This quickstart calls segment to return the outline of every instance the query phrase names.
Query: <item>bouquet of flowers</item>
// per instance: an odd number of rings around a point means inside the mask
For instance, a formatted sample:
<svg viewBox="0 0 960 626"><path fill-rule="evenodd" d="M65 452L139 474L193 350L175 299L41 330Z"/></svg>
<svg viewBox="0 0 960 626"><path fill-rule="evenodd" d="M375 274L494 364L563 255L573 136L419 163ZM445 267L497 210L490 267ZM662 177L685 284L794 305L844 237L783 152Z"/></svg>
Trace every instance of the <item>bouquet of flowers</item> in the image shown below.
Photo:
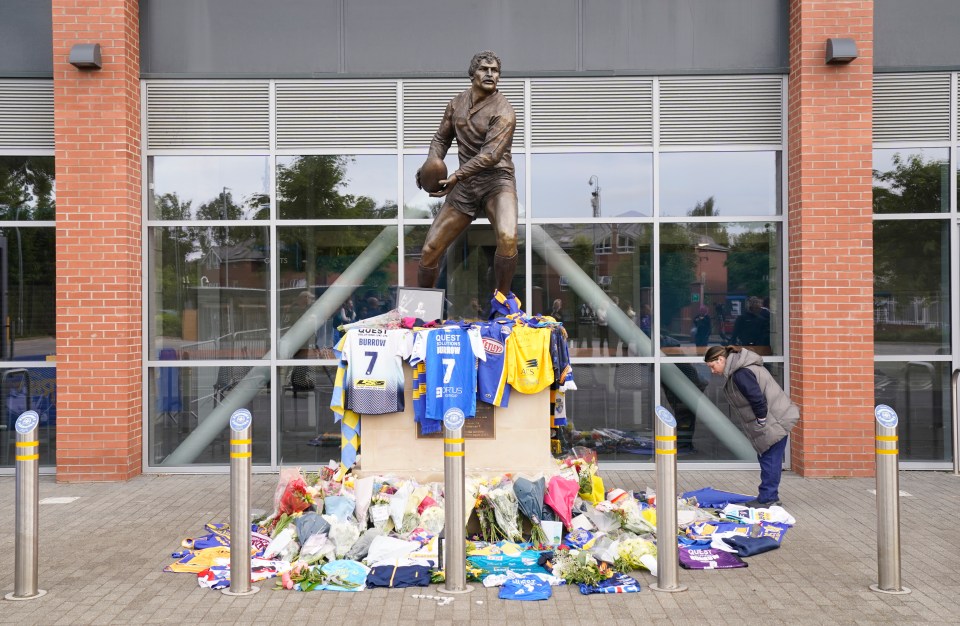
<svg viewBox="0 0 960 626"><path fill-rule="evenodd" d="M579 495L586 501L595 503L604 500L604 491L602 479L597 474L596 452L582 447L575 447L563 463L567 467L573 468L576 472L579 488Z"/></svg>
<svg viewBox="0 0 960 626"><path fill-rule="evenodd" d="M420 516L420 521L423 528L436 536L444 528L445 520L445 513L442 507L434 505L423 510Z"/></svg>
<svg viewBox="0 0 960 626"><path fill-rule="evenodd" d="M373 495L370 501L369 510L369 516L374 528L383 531L385 530L387 523L390 519L389 494L380 492Z"/></svg>
<svg viewBox="0 0 960 626"><path fill-rule="evenodd" d="M496 523L503 536L508 540L519 542L523 539L518 521L519 505L512 484L508 478L504 478L500 483L487 492L487 498L490 502L493 509Z"/></svg>
<svg viewBox="0 0 960 626"><path fill-rule="evenodd" d="M568 529L572 527L572 509L575 498L577 494L578 486L577 482L560 476L552 476L549 482L544 498L544 503L553 510Z"/></svg>
<svg viewBox="0 0 960 626"><path fill-rule="evenodd" d="M651 524L641 515L639 504L631 494L616 501L611 508L611 512L615 514L620 521L621 527L626 531L637 534L655 533L655 526Z"/></svg>
<svg viewBox="0 0 960 626"><path fill-rule="evenodd" d="M547 544L547 537L540 523L543 515L545 488L545 481L543 477L534 482L519 476L514 482L513 488L521 513L528 518L531 524L531 542L536 546Z"/></svg>
<svg viewBox="0 0 960 626"><path fill-rule="evenodd" d="M590 585L595 585L609 577L613 572L603 563L598 562L588 551L565 550L555 552L552 568L552 574L557 577L562 578L569 584L575 584L584 583Z"/></svg>
<svg viewBox="0 0 960 626"><path fill-rule="evenodd" d="M332 516L323 516L326 521L330 524L330 529L328 535L328 539L335 545L335 554L338 559L344 558L343 557L360 537L360 529L356 523L349 521L342 521Z"/></svg>
<svg viewBox="0 0 960 626"><path fill-rule="evenodd" d="M311 566L298 562L292 569L282 574L276 589L294 589L295 587L301 591L310 591L322 585L334 585L348 589L358 589L360 584L346 580L338 576L325 574L319 565Z"/></svg>
<svg viewBox="0 0 960 626"><path fill-rule="evenodd" d="M646 555L650 555L656 558L656 547L654 543L645 539L638 537L627 537L619 541L616 547L616 558L614 564L615 569L621 572L627 572L639 569L647 566L642 562L642 558Z"/></svg>
<svg viewBox="0 0 960 626"><path fill-rule="evenodd" d="M484 542L494 543L506 537L501 532L497 524L495 513L492 502L488 496L489 492L489 488L485 481L481 481L476 484L477 490L474 496L474 507L478 518L480 529L480 537Z"/></svg>

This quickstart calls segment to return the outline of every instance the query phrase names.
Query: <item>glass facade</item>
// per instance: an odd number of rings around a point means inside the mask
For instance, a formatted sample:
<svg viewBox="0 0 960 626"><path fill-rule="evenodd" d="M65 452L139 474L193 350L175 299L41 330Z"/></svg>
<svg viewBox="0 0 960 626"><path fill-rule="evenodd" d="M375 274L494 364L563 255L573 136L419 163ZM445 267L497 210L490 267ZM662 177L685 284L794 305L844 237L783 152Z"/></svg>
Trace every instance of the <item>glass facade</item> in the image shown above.
<svg viewBox="0 0 960 626"><path fill-rule="evenodd" d="M224 465L222 441L229 409L241 400L254 405L256 464L321 463L338 456L339 431L329 407L336 364L332 353L339 325L392 310L398 286L414 285L422 242L442 202L417 189L413 178L425 155L422 148L320 154L272 150L259 155L148 153L147 272L149 465L156 466ZM513 286L528 313L553 314L565 323L578 389L567 394L569 425L555 433L561 453L575 445L596 448L601 460L651 462L653 411L661 403L677 416L681 461L741 462L719 421L729 414L720 381L703 366L702 355L709 345L740 343L763 355L768 368L789 392L784 251L786 238L784 145L717 147L709 144L662 148L658 144L629 146L536 145L534 115L514 145L520 219L520 259ZM875 323L877 399L899 403L909 415L904 460L941 461L951 458L947 385L953 354L951 290L956 264L951 146L875 150ZM446 290L446 318L485 318L496 242L489 222L482 216L446 251L437 286ZM453 150L446 160L449 172L458 166Z"/></svg>
<svg viewBox="0 0 960 626"><path fill-rule="evenodd" d="M957 226L950 216L956 215L957 207L950 190L952 174L959 167L950 165L951 146L938 147L876 147L873 161L874 315L875 401L895 408L900 418L900 458L905 461L940 462L953 460L950 391L951 363L955 361L956 338L952 332L957 296L951 297L951 281L956 282L958 267L956 244Z"/></svg>
<svg viewBox="0 0 960 626"><path fill-rule="evenodd" d="M0 423L0 467L14 468L15 421L24 410L35 410L39 415L40 465L55 466L56 438L56 313L55 224L56 186L53 156L11 156L0 156L0 296L0 319L3 323L0 335L0 393L5 409L4 419Z"/></svg>

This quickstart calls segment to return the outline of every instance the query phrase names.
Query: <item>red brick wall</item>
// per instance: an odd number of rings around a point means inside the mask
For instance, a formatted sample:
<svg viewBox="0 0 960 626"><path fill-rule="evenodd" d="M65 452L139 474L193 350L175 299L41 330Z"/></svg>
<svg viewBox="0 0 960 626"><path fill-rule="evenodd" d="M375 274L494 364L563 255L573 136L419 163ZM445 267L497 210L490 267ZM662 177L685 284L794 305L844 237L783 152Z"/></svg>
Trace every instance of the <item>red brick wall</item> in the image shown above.
<svg viewBox="0 0 960 626"><path fill-rule="evenodd" d="M791 396L801 409L802 418L792 437L792 463L794 471L812 477L873 475L873 413L872 230L871 216L873 0L790 0L790 30L788 219L790 228L789 260ZM860 56L848 65L825 65L826 40L830 37L854 38Z"/></svg>
<svg viewBox="0 0 960 626"><path fill-rule="evenodd" d="M134 0L52 0L57 200L56 230L57 284L57 477L58 481L125 480L141 471L142 439L141 238L141 177L138 1ZM103 70L79 70L68 64L69 51L76 42L101 44Z"/></svg>

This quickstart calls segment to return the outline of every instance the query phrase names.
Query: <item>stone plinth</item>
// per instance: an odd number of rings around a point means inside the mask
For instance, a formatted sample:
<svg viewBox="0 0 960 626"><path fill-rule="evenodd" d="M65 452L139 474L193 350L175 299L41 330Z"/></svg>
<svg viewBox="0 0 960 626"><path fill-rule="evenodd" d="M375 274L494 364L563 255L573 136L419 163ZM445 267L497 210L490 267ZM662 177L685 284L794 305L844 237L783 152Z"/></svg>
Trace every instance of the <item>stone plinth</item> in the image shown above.
<svg viewBox="0 0 960 626"><path fill-rule="evenodd" d="M523 394L513 391L507 408L494 408L495 437L491 439L465 439L466 475L490 475L510 472L530 476L541 472L547 476L557 473L557 466L550 453L549 389L536 394ZM405 365L407 383L405 393L405 412L393 414L362 416L360 466L354 470L358 476L389 474L412 478L420 482L443 481L443 438L417 438L418 427L414 420L410 390L411 370Z"/></svg>

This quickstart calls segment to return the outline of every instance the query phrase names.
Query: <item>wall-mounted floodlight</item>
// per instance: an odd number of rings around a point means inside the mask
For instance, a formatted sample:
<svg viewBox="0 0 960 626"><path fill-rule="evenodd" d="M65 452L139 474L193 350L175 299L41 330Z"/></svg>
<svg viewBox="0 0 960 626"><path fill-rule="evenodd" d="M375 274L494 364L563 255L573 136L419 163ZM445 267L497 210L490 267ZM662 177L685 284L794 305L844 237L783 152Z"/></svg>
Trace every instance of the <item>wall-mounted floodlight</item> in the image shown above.
<svg viewBox="0 0 960 626"><path fill-rule="evenodd" d="M826 45L826 55L825 62L828 64L842 64L851 62L858 57L858 53L855 40L847 38L828 38Z"/></svg>
<svg viewBox="0 0 960 626"><path fill-rule="evenodd" d="M76 44L70 49L69 59L69 63L79 69L102 69L101 54L100 44Z"/></svg>

